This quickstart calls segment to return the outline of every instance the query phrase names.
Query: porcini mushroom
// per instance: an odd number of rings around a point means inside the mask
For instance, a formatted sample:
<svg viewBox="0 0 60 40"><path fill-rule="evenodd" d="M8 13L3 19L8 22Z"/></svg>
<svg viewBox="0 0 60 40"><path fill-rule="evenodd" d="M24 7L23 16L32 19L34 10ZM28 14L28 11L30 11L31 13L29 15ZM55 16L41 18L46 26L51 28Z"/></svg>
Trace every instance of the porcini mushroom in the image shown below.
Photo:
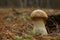
<svg viewBox="0 0 60 40"><path fill-rule="evenodd" d="M36 9L38 10L34 10L31 14L31 17L34 23L33 33L39 35L39 34L43 35L47 35L48 34L45 26L45 21L48 17L46 13L47 12L45 12L42 10Z"/></svg>

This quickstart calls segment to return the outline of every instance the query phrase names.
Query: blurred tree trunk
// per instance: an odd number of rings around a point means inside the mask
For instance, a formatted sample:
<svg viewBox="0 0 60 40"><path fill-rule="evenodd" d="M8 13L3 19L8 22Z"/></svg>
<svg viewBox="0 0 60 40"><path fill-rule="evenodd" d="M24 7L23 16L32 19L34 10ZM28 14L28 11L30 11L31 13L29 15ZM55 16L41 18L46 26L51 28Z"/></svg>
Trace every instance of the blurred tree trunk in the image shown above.
<svg viewBox="0 0 60 40"><path fill-rule="evenodd" d="M2 6L2 0L0 0L0 6Z"/></svg>
<svg viewBox="0 0 60 40"><path fill-rule="evenodd" d="M27 4L28 0L24 0L24 7L27 7Z"/></svg>
<svg viewBox="0 0 60 40"><path fill-rule="evenodd" d="M31 0L27 0L27 7L30 7L30 4Z"/></svg>
<svg viewBox="0 0 60 40"><path fill-rule="evenodd" d="M47 7L50 8L51 8L50 0L47 0Z"/></svg>
<svg viewBox="0 0 60 40"><path fill-rule="evenodd" d="M60 6L60 0L56 0L56 3L53 5L57 7L54 8L59 8Z"/></svg>
<svg viewBox="0 0 60 40"><path fill-rule="evenodd" d="M10 6L10 0L6 0L5 3L6 5L4 6Z"/></svg>
<svg viewBox="0 0 60 40"><path fill-rule="evenodd" d="M22 0L20 0L20 7L23 7L23 3Z"/></svg>
<svg viewBox="0 0 60 40"><path fill-rule="evenodd" d="M8 1L10 2L10 7L19 7L20 5L20 0L12 0Z"/></svg>
<svg viewBox="0 0 60 40"><path fill-rule="evenodd" d="M20 0L14 0L14 3L16 7L19 7L20 5Z"/></svg>
<svg viewBox="0 0 60 40"><path fill-rule="evenodd" d="M27 0L27 6L30 7L34 6L33 1L35 0Z"/></svg>
<svg viewBox="0 0 60 40"><path fill-rule="evenodd" d="M34 0L36 1L36 5L37 7L40 6L40 0Z"/></svg>
<svg viewBox="0 0 60 40"><path fill-rule="evenodd" d="M1 4L0 4L3 8L5 1L5 0L0 0L0 1Z"/></svg>
<svg viewBox="0 0 60 40"><path fill-rule="evenodd" d="M45 8L46 6L46 0L40 0L40 7Z"/></svg>

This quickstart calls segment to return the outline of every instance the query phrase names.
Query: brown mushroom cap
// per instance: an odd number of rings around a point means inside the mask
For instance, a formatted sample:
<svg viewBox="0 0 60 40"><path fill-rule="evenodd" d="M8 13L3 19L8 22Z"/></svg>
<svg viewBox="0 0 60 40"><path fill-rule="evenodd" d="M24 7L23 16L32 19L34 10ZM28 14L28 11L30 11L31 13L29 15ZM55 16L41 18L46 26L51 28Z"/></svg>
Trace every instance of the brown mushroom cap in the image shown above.
<svg viewBox="0 0 60 40"><path fill-rule="evenodd" d="M47 19L48 17L45 11L37 9L38 10L34 10L31 14L31 18L36 19L41 19L39 18L43 19Z"/></svg>

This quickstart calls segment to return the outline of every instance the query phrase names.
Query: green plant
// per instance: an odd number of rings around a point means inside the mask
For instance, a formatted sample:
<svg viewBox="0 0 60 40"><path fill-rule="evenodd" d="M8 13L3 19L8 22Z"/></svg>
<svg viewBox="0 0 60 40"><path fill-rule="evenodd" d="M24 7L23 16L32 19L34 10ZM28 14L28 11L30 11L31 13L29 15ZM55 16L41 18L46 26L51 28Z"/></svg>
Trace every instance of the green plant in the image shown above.
<svg viewBox="0 0 60 40"><path fill-rule="evenodd" d="M16 36L16 40L22 40L22 36Z"/></svg>
<svg viewBox="0 0 60 40"><path fill-rule="evenodd" d="M23 38L23 36L16 36L16 40L34 40L31 38L29 38L29 35L25 34Z"/></svg>

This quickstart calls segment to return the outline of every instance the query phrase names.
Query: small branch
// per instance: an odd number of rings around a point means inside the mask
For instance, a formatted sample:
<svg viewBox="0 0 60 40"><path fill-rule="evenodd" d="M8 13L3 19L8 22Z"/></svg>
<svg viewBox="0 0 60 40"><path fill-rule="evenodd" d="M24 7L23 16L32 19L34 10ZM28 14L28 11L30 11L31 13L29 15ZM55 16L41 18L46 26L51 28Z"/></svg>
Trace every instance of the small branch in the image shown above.
<svg viewBox="0 0 60 40"><path fill-rule="evenodd" d="M15 36L16 38L15 34L11 33L13 32L8 31L8 35L14 40L15 40Z"/></svg>

